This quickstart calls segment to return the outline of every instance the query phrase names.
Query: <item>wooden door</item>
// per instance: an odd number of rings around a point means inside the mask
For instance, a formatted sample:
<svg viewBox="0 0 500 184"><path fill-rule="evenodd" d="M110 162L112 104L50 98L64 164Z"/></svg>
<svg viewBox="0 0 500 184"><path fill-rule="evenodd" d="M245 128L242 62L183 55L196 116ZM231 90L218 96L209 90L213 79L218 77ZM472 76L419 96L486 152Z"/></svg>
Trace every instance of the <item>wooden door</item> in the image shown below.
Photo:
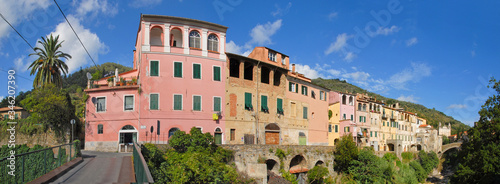
<svg viewBox="0 0 500 184"><path fill-rule="evenodd" d="M277 145L279 144L279 132L266 132L265 135L266 144L270 144Z"/></svg>

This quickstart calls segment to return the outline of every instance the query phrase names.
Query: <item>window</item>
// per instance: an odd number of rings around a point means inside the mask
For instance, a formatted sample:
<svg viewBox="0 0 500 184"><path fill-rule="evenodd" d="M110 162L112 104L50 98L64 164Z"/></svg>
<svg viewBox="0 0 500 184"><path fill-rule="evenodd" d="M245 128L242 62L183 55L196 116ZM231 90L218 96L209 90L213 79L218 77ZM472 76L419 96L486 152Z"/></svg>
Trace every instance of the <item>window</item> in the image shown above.
<svg viewBox="0 0 500 184"><path fill-rule="evenodd" d="M208 37L208 44L207 46L208 50L218 52L218 46L219 44L217 36L214 34L210 34Z"/></svg>
<svg viewBox="0 0 500 184"><path fill-rule="evenodd" d="M103 124L98 124L98 134L103 134Z"/></svg>
<svg viewBox="0 0 500 184"><path fill-rule="evenodd" d="M213 66L213 80L216 81L221 81L221 67L217 66Z"/></svg>
<svg viewBox="0 0 500 184"><path fill-rule="evenodd" d="M349 105L353 106L353 97L351 97L353 96L349 97Z"/></svg>
<svg viewBox="0 0 500 184"><path fill-rule="evenodd" d="M347 119L346 118L346 114L343 114L343 120Z"/></svg>
<svg viewBox="0 0 500 184"><path fill-rule="evenodd" d="M283 99L277 98L277 113L282 115L284 114L283 105Z"/></svg>
<svg viewBox="0 0 500 184"><path fill-rule="evenodd" d="M302 89L301 93L302 95L306 95L307 97L308 93L308 88L306 86L302 86Z"/></svg>
<svg viewBox="0 0 500 184"><path fill-rule="evenodd" d="M229 66L230 64L230 77L234 77L239 78L240 68L240 61L234 59L230 59Z"/></svg>
<svg viewBox="0 0 500 184"><path fill-rule="evenodd" d="M296 110L297 112L296 103L295 102L291 102L291 116L294 117L296 116Z"/></svg>
<svg viewBox="0 0 500 184"><path fill-rule="evenodd" d="M168 133L168 136L169 138L174 135L175 132L179 131L179 129L174 127L175 128L171 128Z"/></svg>
<svg viewBox="0 0 500 184"><path fill-rule="evenodd" d="M269 84L270 76L270 72L269 68L265 67L261 67L261 83L264 83Z"/></svg>
<svg viewBox="0 0 500 184"><path fill-rule="evenodd" d="M245 62L244 65L244 79L249 80L253 80L253 68L254 68L253 64L249 62Z"/></svg>
<svg viewBox="0 0 500 184"><path fill-rule="evenodd" d="M298 89L298 84L292 83L294 82L289 82L289 91L292 92L298 93L297 87Z"/></svg>
<svg viewBox="0 0 500 184"><path fill-rule="evenodd" d="M363 104L363 111L366 111L366 104Z"/></svg>
<svg viewBox="0 0 500 184"><path fill-rule="evenodd" d="M97 99L96 106L97 104L96 111L99 112L105 112L106 110L106 98L104 97L98 97Z"/></svg>
<svg viewBox="0 0 500 184"><path fill-rule="evenodd" d="M182 95L176 94L174 94L174 98L173 102L174 100L173 106L174 104L174 110L182 110L183 106L182 108L183 101L182 103Z"/></svg>
<svg viewBox="0 0 500 184"><path fill-rule="evenodd" d="M150 94L150 110L158 110L159 108L159 94Z"/></svg>
<svg viewBox="0 0 500 184"><path fill-rule="evenodd" d="M335 125L335 133L338 133L338 125Z"/></svg>
<svg viewBox="0 0 500 184"><path fill-rule="evenodd" d="M247 110L251 110L249 111L253 110L252 101L252 94L250 93L245 93L245 109Z"/></svg>
<svg viewBox="0 0 500 184"><path fill-rule="evenodd" d="M307 119L308 117L308 113L307 110L308 112L308 107L303 107L303 119Z"/></svg>
<svg viewBox="0 0 500 184"><path fill-rule="evenodd" d="M324 91L320 91L320 100L326 100L325 92Z"/></svg>
<svg viewBox="0 0 500 184"><path fill-rule="evenodd" d="M277 71L274 71L274 76L273 80L274 86L279 86L281 83L281 76L282 76L281 72Z"/></svg>
<svg viewBox="0 0 500 184"><path fill-rule="evenodd" d="M261 98L261 111L268 113L269 113L269 109L267 103L267 96L262 95Z"/></svg>
<svg viewBox="0 0 500 184"><path fill-rule="evenodd" d="M350 132L350 127L344 127L344 132Z"/></svg>
<svg viewBox="0 0 500 184"><path fill-rule="evenodd" d="M153 27L150 32L150 45L160 46L163 45L162 42L163 40L161 39L163 32L162 28L158 27Z"/></svg>
<svg viewBox="0 0 500 184"><path fill-rule="evenodd" d="M235 129L230 129L230 140L233 141L235 140Z"/></svg>
<svg viewBox="0 0 500 184"><path fill-rule="evenodd" d="M159 76L159 61L150 61L150 76Z"/></svg>
<svg viewBox="0 0 500 184"><path fill-rule="evenodd" d="M286 65L286 56L283 56L282 54L282 60L281 60L283 65Z"/></svg>
<svg viewBox="0 0 500 184"><path fill-rule="evenodd" d="M182 62L174 62L174 77L182 78L183 75L182 74L183 71Z"/></svg>
<svg viewBox="0 0 500 184"><path fill-rule="evenodd" d="M342 95L342 104L346 105L346 95Z"/></svg>
<svg viewBox="0 0 500 184"><path fill-rule="evenodd" d="M328 132L332 132L332 126L331 123L328 127Z"/></svg>
<svg viewBox="0 0 500 184"><path fill-rule="evenodd" d="M221 97L214 97L214 105L213 110L217 112L220 112L221 110Z"/></svg>
<svg viewBox="0 0 500 184"><path fill-rule="evenodd" d="M125 111L130 110L134 110L134 96L132 95L127 95L129 96L124 96L124 109Z"/></svg>
<svg viewBox="0 0 500 184"><path fill-rule="evenodd" d="M373 137L373 133L374 132L370 131L370 137Z"/></svg>
<svg viewBox="0 0 500 184"><path fill-rule="evenodd" d="M16 112L14 119L18 119L18 114Z"/></svg>
<svg viewBox="0 0 500 184"><path fill-rule="evenodd" d="M315 95L316 95L314 91L311 90L311 97L314 99L316 99Z"/></svg>
<svg viewBox="0 0 500 184"><path fill-rule="evenodd" d="M353 121L354 120L353 115L351 115L351 119L349 120Z"/></svg>
<svg viewBox="0 0 500 184"><path fill-rule="evenodd" d="M194 63L193 66L193 79L201 79L201 64L198 64Z"/></svg>
<svg viewBox="0 0 500 184"><path fill-rule="evenodd" d="M383 121L383 126L385 126L385 121Z"/></svg>
<svg viewBox="0 0 500 184"><path fill-rule="evenodd" d="M360 103L358 103L358 111L361 111L362 109L362 104Z"/></svg>
<svg viewBox="0 0 500 184"><path fill-rule="evenodd" d="M5 113L4 118L3 120L7 120L8 119L8 115L6 114Z"/></svg>
<svg viewBox="0 0 500 184"><path fill-rule="evenodd" d="M271 51L268 51L268 58L271 62L272 61L276 62L276 53Z"/></svg>
<svg viewBox="0 0 500 184"><path fill-rule="evenodd" d="M195 95L193 95L193 111L201 111L201 96Z"/></svg>
<svg viewBox="0 0 500 184"><path fill-rule="evenodd" d="M189 47L196 48L201 48L200 45L200 34L196 31L191 31L189 35Z"/></svg>

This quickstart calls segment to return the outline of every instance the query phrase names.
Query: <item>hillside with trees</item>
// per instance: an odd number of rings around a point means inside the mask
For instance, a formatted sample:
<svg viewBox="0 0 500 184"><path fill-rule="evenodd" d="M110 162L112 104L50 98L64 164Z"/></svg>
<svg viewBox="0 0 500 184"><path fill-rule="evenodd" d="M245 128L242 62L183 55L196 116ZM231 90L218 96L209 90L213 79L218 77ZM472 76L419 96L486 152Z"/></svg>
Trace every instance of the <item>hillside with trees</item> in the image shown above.
<svg viewBox="0 0 500 184"><path fill-rule="evenodd" d="M408 111L413 113L417 113L419 117L421 117L427 120L427 123L434 127L438 127L440 121L443 124L451 123L452 129L451 135L456 134L459 132L467 131L470 127L457 120L452 117L447 115L442 112L435 109L434 108L430 109L420 104L410 102L402 101L390 98L385 97L379 94L373 93L352 84L348 83L344 80L334 79L326 79L319 78L311 80L316 85L324 87L331 90L342 92L346 92L356 94L358 93L367 94L370 96L375 97L377 100L382 101L386 104L400 103L401 107Z"/></svg>

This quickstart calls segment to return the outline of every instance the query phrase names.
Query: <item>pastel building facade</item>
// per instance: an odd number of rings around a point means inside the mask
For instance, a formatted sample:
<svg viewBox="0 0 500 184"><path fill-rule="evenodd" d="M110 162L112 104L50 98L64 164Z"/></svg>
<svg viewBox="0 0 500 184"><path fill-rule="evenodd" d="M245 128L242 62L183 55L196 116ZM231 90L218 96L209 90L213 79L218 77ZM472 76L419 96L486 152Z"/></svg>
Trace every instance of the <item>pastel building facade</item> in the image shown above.
<svg viewBox="0 0 500 184"><path fill-rule="evenodd" d="M340 111L340 104L339 95L330 95L332 94L330 91L329 102L329 115L328 136L328 145L331 146L335 146L338 142L340 139ZM331 117L330 115L331 112Z"/></svg>
<svg viewBox="0 0 500 184"><path fill-rule="evenodd" d="M352 134L354 140L357 140L357 138L359 130L357 127L354 119L355 115L355 110L354 103L355 105L356 96L352 94L334 91L330 91L330 99L328 99L332 102L339 101L339 136L341 137L347 134Z"/></svg>
<svg viewBox="0 0 500 184"><path fill-rule="evenodd" d="M86 117L86 140L85 145L87 150L121 151L130 145L131 141L145 142L168 143L168 139L176 130L188 131L193 127L197 127L204 133L208 132L215 136L215 142L220 144L224 141L225 121L220 112L225 112L225 72L223 72L226 67L225 40L226 27L217 24L191 19L175 17L143 14L141 17L135 46L133 70L120 74L116 74L110 83L107 77L95 82L99 87L85 90L90 97L87 102ZM136 80L130 85L117 85L120 78L127 81Z"/></svg>

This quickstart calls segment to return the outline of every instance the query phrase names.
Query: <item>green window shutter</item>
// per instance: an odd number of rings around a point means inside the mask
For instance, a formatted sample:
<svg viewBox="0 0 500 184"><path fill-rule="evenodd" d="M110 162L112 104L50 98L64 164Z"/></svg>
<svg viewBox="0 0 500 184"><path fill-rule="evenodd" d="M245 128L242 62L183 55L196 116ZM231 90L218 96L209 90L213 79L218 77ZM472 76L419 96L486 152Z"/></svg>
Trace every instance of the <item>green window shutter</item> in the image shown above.
<svg viewBox="0 0 500 184"><path fill-rule="evenodd" d="M308 117L308 111L307 113L308 109L307 107L303 107L303 119L307 119Z"/></svg>
<svg viewBox="0 0 500 184"><path fill-rule="evenodd" d="M4 120L7 120L8 119L8 115L6 113L4 116Z"/></svg>
<svg viewBox="0 0 500 184"><path fill-rule="evenodd" d="M150 94L150 110L158 110L158 94Z"/></svg>
<svg viewBox="0 0 500 184"><path fill-rule="evenodd" d="M370 137L373 137L373 133L374 132L370 131Z"/></svg>
<svg viewBox="0 0 500 184"><path fill-rule="evenodd" d="M151 61L150 72L150 76L159 76L159 61Z"/></svg>
<svg viewBox="0 0 500 184"><path fill-rule="evenodd" d="M284 113L283 106L283 100L279 98L277 100L277 111L279 114L283 114Z"/></svg>
<svg viewBox="0 0 500 184"><path fill-rule="evenodd" d="M362 122L362 116L359 116L359 121Z"/></svg>
<svg viewBox="0 0 500 184"><path fill-rule="evenodd" d="M182 110L182 95L174 95L174 110Z"/></svg>
<svg viewBox="0 0 500 184"><path fill-rule="evenodd" d="M298 84L294 84L296 85L295 90L296 93L298 93L299 84L298 86Z"/></svg>
<svg viewBox="0 0 500 184"><path fill-rule="evenodd" d="M15 117L15 119L18 119L18 114L16 112Z"/></svg>
<svg viewBox="0 0 500 184"><path fill-rule="evenodd" d="M201 79L201 65L199 64L193 64L193 78L196 79Z"/></svg>
<svg viewBox="0 0 500 184"><path fill-rule="evenodd" d="M355 120L353 119L353 115L351 115L351 121Z"/></svg>
<svg viewBox="0 0 500 184"><path fill-rule="evenodd" d="M213 73L214 71L213 76L213 80L216 81L221 81L221 67L215 66L213 68Z"/></svg>
<svg viewBox="0 0 500 184"><path fill-rule="evenodd" d="M347 127L347 132L350 132L350 127Z"/></svg>
<svg viewBox="0 0 500 184"><path fill-rule="evenodd" d="M261 111L268 112L269 110L267 104L267 96L262 95L261 98Z"/></svg>
<svg viewBox="0 0 500 184"><path fill-rule="evenodd" d="M201 96L193 96L193 110L196 111L201 111Z"/></svg>
<svg viewBox="0 0 500 184"><path fill-rule="evenodd" d="M250 110L254 109L253 108L252 103L252 94L250 93L245 93L245 109Z"/></svg>
<svg viewBox="0 0 500 184"><path fill-rule="evenodd" d="M221 110L221 98L219 97L214 97L214 111L220 112Z"/></svg>
<svg viewBox="0 0 500 184"><path fill-rule="evenodd" d="M175 62L174 65L174 77L180 77L181 79L182 75L182 63L180 62Z"/></svg>
<svg viewBox="0 0 500 184"><path fill-rule="evenodd" d="M385 126L385 121L383 121L383 126Z"/></svg>
<svg viewBox="0 0 500 184"><path fill-rule="evenodd" d="M293 88L292 87L294 84L291 82L289 82L289 90L291 93Z"/></svg>
<svg viewBox="0 0 500 184"><path fill-rule="evenodd" d="M335 125L335 133L339 132L338 131L338 125Z"/></svg>

